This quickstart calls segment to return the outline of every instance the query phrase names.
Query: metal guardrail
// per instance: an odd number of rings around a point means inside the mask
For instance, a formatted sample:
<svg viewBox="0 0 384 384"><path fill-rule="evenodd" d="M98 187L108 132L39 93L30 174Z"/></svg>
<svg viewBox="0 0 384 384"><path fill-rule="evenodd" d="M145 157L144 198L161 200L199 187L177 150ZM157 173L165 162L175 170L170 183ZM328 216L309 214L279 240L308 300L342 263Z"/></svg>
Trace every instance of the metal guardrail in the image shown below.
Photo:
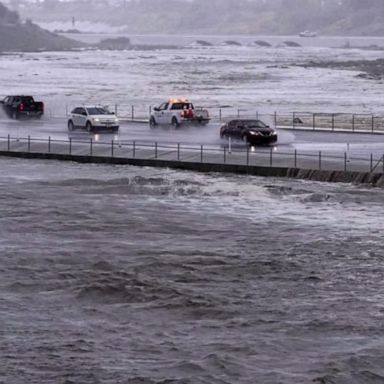
<svg viewBox="0 0 384 384"><path fill-rule="evenodd" d="M320 130L358 132L380 133L384 134L384 115L375 114L353 113L311 112L277 112L267 113L248 108L224 107L213 107L207 108L211 117L212 121L218 123L237 118L248 118L261 119L271 126L281 128L299 129ZM121 119L129 121L148 121L153 107L146 105L121 105L116 104L107 106ZM71 108L66 105L66 110L62 117L67 116ZM52 117L52 110L48 115Z"/></svg>
<svg viewBox="0 0 384 384"><path fill-rule="evenodd" d="M224 122L231 119L242 118L247 118L260 119L266 122L273 127L297 129L324 130L358 132L384 133L384 116L369 114L337 113L305 112L281 112L265 113L250 109L227 107L220 107L218 108L208 108L211 119L216 122ZM139 106L132 106L127 107L115 105L114 108L116 114L127 120L147 120L151 112L151 107Z"/></svg>
<svg viewBox="0 0 384 384"><path fill-rule="evenodd" d="M384 173L384 157L371 154L367 157L359 156L352 156L349 152L337 153L328 153L323 151L313 152L278 150L272 147L251 147L231 145L231 142L220 147L216 147L200 145L172 144L167 143L111 140L110 142L96 140L92 137L88 140L81 139L77 140L71 138L67 139L38 139L30 137L0 137L0 150L10 152L25 152L32 153L106 157L113 158L161 160L179 162L198 162L210 164L224 164L266 167L296 168L304 169L338 171L349 171L379 173Z"/></svg>

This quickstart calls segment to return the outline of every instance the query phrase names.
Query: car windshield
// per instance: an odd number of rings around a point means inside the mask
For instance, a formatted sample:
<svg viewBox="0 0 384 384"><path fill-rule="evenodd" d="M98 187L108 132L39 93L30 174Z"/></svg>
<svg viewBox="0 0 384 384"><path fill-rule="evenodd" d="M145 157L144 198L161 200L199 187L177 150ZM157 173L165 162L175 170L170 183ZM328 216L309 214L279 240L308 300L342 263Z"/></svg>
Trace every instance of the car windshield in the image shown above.
<svg viewBox="0 0 384 384"><path fill-rule="evenodd" d="M252 120L248 121L245 121L243 122L244 126L248 127L249 128L267 128L268 126L266 124L259 120Z"/></svg>
<svg viewBox="0 0 384 384"><path fill-rule="evenodd" d="M100 107L93 107L91 108L87 108L87 111L89 115L107 115L111 114L107 109Z"/></svg>

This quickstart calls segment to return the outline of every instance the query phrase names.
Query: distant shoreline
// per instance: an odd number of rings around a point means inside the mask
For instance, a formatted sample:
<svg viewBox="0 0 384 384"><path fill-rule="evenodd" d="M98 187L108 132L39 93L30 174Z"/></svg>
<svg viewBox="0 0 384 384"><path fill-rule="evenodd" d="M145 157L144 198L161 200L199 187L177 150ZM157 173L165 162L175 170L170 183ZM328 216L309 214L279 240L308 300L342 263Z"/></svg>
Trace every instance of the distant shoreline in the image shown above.
<svg viewBox="0 0 384 384"><path fill-rule="evenodd" d="M304 38L297 35L266 35L232 34L180 34L176 35L170 34L143 34L107 32L88 32L80 31L80 33L60 33L60 36L71 38L83 43L96 44L104 39L110 38L129 37L133 45L142 45L177 46L179 47L188 45L200 40L205 41L212 45L220 45L226 41L235 41L244 46L251 45L256 42L263 41L272 47L280 45L287 41L291 41L297 43L303 47L336 48L344 48L346 47L367 49L374 46L380 47L384 42L382 37L371 36L367 37L361 36L320 36L313 38Z"/></svg>

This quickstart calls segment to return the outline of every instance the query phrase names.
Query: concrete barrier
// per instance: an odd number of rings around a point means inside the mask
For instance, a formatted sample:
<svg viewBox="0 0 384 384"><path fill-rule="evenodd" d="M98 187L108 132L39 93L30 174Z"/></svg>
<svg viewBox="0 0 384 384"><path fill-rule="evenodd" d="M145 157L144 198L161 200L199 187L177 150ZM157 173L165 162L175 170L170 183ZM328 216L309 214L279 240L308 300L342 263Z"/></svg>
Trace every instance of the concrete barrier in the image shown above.
<svg viewBox="0 0 384 384"><path fill-rule="evenodd" d="M107 164L170 168L174 169L210 173L208 172L227 173L271 177L303 179L326 182L336 182L362 184L367 184L379 187L384 187L384 173L357 172L347 171L317 170L295 168L283 167L267 167L251 165L225 164L194 162L175 161L169 160L114 157L82 155L50 153L24 152L19 152L7 151L1 150L0 156L13 157L29 159L42 159L47 160L70 161L81 163L90 163Z"/></svg>

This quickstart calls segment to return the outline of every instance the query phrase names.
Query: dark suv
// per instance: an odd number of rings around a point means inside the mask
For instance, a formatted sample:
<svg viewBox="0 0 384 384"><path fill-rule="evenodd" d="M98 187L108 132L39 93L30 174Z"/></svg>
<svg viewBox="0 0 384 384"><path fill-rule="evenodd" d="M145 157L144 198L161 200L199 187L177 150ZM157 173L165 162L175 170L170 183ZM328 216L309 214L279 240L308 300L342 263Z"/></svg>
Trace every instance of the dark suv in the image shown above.
<svg viewBox="0 0 384 384"><path fill-rule="evenodd" d="M241 140L250 145L267 145L272 144L277 142L277 134L275 130L271 128L260 120L250 119L236 119L228 122L220 128L220 138L231 138Z"/></svg>
<svg viewBox="0 0 384 384"><path fill-rule="evenodd" d="M17 95L15 96L7 96L0 102L6 114L11 118L16 119L21 116L30 117L35 117L40 118L44 113L44 106L43 102L39 101L35 101L32 96Z"/></svg>

